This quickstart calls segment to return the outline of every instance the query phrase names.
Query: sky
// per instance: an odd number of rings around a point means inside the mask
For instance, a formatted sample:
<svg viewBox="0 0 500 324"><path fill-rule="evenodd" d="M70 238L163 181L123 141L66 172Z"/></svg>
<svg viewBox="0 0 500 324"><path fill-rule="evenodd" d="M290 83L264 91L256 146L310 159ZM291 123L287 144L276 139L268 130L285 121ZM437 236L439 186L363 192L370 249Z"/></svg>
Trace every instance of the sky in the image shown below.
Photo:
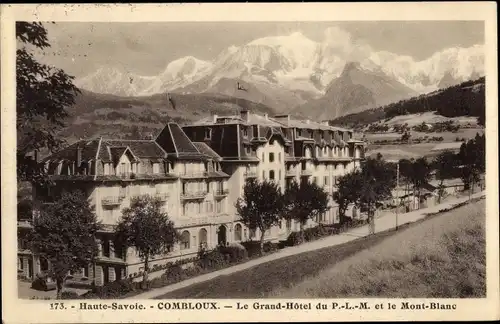
<svg viewBox="0 0 500 324"><path fill-rule="evenodd" d="M320 42L325 38L325 30L335 30L336 37L347 38L349 42L369 45L374 50L383 50L402 55L409 55L418 60L424 59L436 52L451 47L467 47L477 44L484 44L484 23L477 21L417 21L409 22L395 21L373 22L351 22L177 22L135 22L131 23L103 22L58 22L54 24L46 24L51 48L43 56L42 60L57 67L78 78L91 73L103 66L119 67L141 75L155 75L161 72L170 61L189 55L205 60L212 60L222 51L231 45L240 46L260 37L287 35L299 31L312 40Z"/></svg>

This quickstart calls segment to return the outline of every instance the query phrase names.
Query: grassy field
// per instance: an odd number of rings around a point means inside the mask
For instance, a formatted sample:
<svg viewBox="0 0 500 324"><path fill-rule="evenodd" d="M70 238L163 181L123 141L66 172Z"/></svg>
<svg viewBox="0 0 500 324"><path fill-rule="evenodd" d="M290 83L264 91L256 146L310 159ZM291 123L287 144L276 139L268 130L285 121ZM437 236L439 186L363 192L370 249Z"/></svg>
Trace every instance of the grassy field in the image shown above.
<svg viewBox="0 0 500 324"><path fill-rule="evenodd" d="M394 251L395 247L407 247L406 244L395 243L390 237L396 235L401 241L401 237L412 237L413 230L425 240L432 240L433 236L439 234L432 230L433 225L424 225L428 222L435 222L434 218L440 220L441 216L434 216L427 220L408 225L401 226L399 232L391 231L379 233L370 237L362 238L341 245L321 249L288 257L256 266L227 276L223 276L168 293L156 299L169 298L261 298L278 296L282 293L292 297L300 297L301 295L294 296L293 290L302 285L304 278L316 278L333 267L337 270L337 265L342 264L343 260L359 259L365 257L362 251L369 249L374 246L382 245L386 241L391 240L391 250L387 250L388 258ZM452 223L457 210L442 216ZM470 215L468 207L461 207L459 215ZM472 208L475 210L484 210L484 203ZM422 225L426 228L421 229Z"/></svg>
<svg viewBox="0 0 500 324"><path fill-rule="evenodd" d="M445 298L486 297L485 270L485 202L483 200L426 220L387 239L379 244L354 255L314 276L310 276L292 287L281 287L274 290L268 297L333 298L346 297L431 298Z"/></svg>

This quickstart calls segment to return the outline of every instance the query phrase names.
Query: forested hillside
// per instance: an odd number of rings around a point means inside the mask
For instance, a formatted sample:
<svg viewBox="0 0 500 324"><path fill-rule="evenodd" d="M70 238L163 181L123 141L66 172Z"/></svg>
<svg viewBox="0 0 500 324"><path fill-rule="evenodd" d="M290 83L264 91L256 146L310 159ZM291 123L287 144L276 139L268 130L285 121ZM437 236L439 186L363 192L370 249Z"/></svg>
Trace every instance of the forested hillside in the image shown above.
<svg viewBox="0 0 500 324"><path fill-rule="evenodd" d="M394 103L381 107L354 114L346 115L331 121L331 124L353 127L366 125L386 119L387 120L397 116L414 114L433 111L440 115L447 117L470 116L478 117L478 123L484 126L485 110L485 77L472 81L467 81L458 85L450 87Z"/></svg>

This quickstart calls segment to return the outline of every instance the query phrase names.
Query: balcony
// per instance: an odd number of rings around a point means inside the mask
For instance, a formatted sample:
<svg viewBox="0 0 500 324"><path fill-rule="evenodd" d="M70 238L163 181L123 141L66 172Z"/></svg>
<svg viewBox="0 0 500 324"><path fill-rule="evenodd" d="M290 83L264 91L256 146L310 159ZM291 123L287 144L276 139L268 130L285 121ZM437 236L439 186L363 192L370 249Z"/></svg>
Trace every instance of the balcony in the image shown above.
<svg viewBox="0 0 500 324"><path fill-rule="evenodd" d="M156 198L163 202L167 201L170 195L169 193L156 193L155 195L155 199Z"/></svg>
<svg viewBox="0 0 500 324"><path fill-rule="evenodd" d="M244 173L244 177L247 178L257 178L257 172L255 171L248 171Z"/></svg>
<svg viewBox="0 0 500 324"><path fill-rule="evenodd" d="M312 176L312 170L306 169L305 170L301 170L301 176Z"/></svg>
<svg viewBox="0 0 500 324"><path fill-rule="evenodd" d="M190 173L182 174L179 176L183 179L196 179L203 178L207 177L207 172L203 171L201 172L194 172Z"/></svg>
<svg viewBox="0 0 500 324"><path fill-rule="evenodd" d="M207 215L190 217L188 216L182 216L174 220L175 226L178 227L197 226L213 224L217 224L230 223L234 221L234 216L224 213L219 213L214 215Z"/></svg>
<svg viewBox="0 0 500 324"><path fill-rule="evenodd" d="M219 189L214 192L214 197L218 198L222 198L228 195L229 193L229 189Z"/></svg>
<svg viewBox="0 0 500 324"><path fill-rule="evenodd" d="M114 206L120 206L125 197L123 196L107 196L109 197L104 197L101 201L102 205L111 207Z"/></svg>
<svg viewBox="0 0 500 324"><path fill-rule="evenodd" d="M184 200L194 200L203 199L206 197L207 193L206 191L201 191L197 192L189 192L181 193L181 199Z"/></svg>

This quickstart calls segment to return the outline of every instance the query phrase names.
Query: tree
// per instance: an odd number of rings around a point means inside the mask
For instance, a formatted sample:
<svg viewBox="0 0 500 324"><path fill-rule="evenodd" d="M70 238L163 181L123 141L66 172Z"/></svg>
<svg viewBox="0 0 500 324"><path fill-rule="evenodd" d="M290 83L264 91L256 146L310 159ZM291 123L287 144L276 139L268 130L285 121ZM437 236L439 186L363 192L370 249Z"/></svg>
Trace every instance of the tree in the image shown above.
<svg viewBox="0 0 500 324"><path fill-rule="evenodd" d="M407 185L407 189L411 184L413 191L413 196L418 198L420 201L420 195L422 187L430 180L431 174L431 167L425 158L419 158L410 160L404 159L400 160L400 170L401 174L405 181Z"/></svg>
<svg viewBox="0 0 500 324"><path fill-rule="evenodd" d="M149 267L149 261L156 256L168 253L179 239L179 235L174 226L174 224L169 218L167 214L161 210L162 203L160 199L147 195L134 197L131 200L130 207L123 209L122 214L123 216L116 229L116 239L119 244L127 248L132 246L136 250L144 264L143 281L143 286L147 283Z"/></svg>
<svg viewBox="0 0 500 324"><path fill-rule="evenodd" d="M469 190L472 185L480 180L480 174L485 172L485 135L476 135L476 137L462 144L460 150L458 154L458 158L460 165L460 176L464 184L464 190Z"/></svg>
<svg viewBox="0 0 500 324"><path fill-rule="evenodd" d="M98 250L95 237L99 226L94 213L89 204L87 199L83 193L79 191L72 192L63 192L59 198L54 203L43 205L38 216L34 218L33 226L33 230L30 236L30 248L36 254L47 259L51 265L51 274L55 279L57 286L57 296L60 298L63 285L69 271L75 271L82 268L93 262Z"/></svg>
<svg viewBox="0 0 500 324"><path fill-rule="evenodd" d="M304 179L300 184L294 181L287 190L285 194L285 203L287 212L285 216L289 219L293 219L299 222L301 237L303 234L303 229L308 220L315 218L325 213L328 209L328 193L321 188L316 183L312 183Z"/></svg>
<svg viewBox="0 0 500 324"><path fill-rule="evenodd" d="M419 202L420 202L421 190L424 185L430 180L431 174L431 166L424 157L415 160L412 165L413 169L412 176L413 174L412 184L413 182L413 187Z"/></svg>
<svg viewBox="0 0 500 324"><path fill-rule="evenodd" d="M68 115L66 108L74 104L76 95L80 92L73 82L73 77L68 75L62 70L37 62L28 47L41 51L50 47L47 36L47 32L42 23L16 22L16 38L21 46L16 52L16 94L17 158L17 171L19 180L40 183L45 181L43 168L29 156L33 151L47 149L52 152L60 147L63 141L57 138L56 133L64 125L63 121Z"/></svg>
<svg viewBox="0 0 500 324"><path fill-rule="evenodd" d="M408 196L409 190L410 192L410 187L412 184L413 174L412 176L413 170L413 169L412 165L414 160L405 159L401 159L400 161L399 159L400 173L403 182L405 186L405 196L409 197Z"/></svg>
<svg viewBox="0 0 500 324"><path fill-rule="evenodd" d="M449 151L446 151L439 154L436 158L433 163L433 167L436 171L436 179L440 180L438 191L438 203L440 203L444 192L444 180L454 178L457 173L457 156L453 153Z"/></svg>
<svg viewBox="0 0 500 324"><path fill-rule="evenodd" d="M392 190L396 184L396 170L394 165L385 161L381 155L377 155L376 159L370 158L365 160L360 171L354 171L339 178L338 185L338 189L333 195L333 199L339 204L339 213L342 225L346 222L345 212L350 204L354 204L369 212L370 215L376 206L377 202L390 198L392 195Z"/></svg>
<svg viewBox="0 0 500 324"><path fill-rule="evenodd" d="M285 206L284 201L284 197L276 183L267 181L259 182L255 179L250 179L245 182L243 197L239 197L235 205L238 214L243 222L249 229L254 231L258 228L260 231L260 253L263 254L263 245L265 232L278 223Z"/></svg>
<svg viewBox="0 0 500 324"><path fill-rule="evenodd" d="M360 192L359 188L361 187L362 180L360 171L353 171L355 172L348 173L342 176L337 179L337 191L334 192L332 196L334 201L338 204L339 208L339 212L340 224L345 224L348 220L345 214L349 205L353 204L359 201L360 197Z"/></svg>

